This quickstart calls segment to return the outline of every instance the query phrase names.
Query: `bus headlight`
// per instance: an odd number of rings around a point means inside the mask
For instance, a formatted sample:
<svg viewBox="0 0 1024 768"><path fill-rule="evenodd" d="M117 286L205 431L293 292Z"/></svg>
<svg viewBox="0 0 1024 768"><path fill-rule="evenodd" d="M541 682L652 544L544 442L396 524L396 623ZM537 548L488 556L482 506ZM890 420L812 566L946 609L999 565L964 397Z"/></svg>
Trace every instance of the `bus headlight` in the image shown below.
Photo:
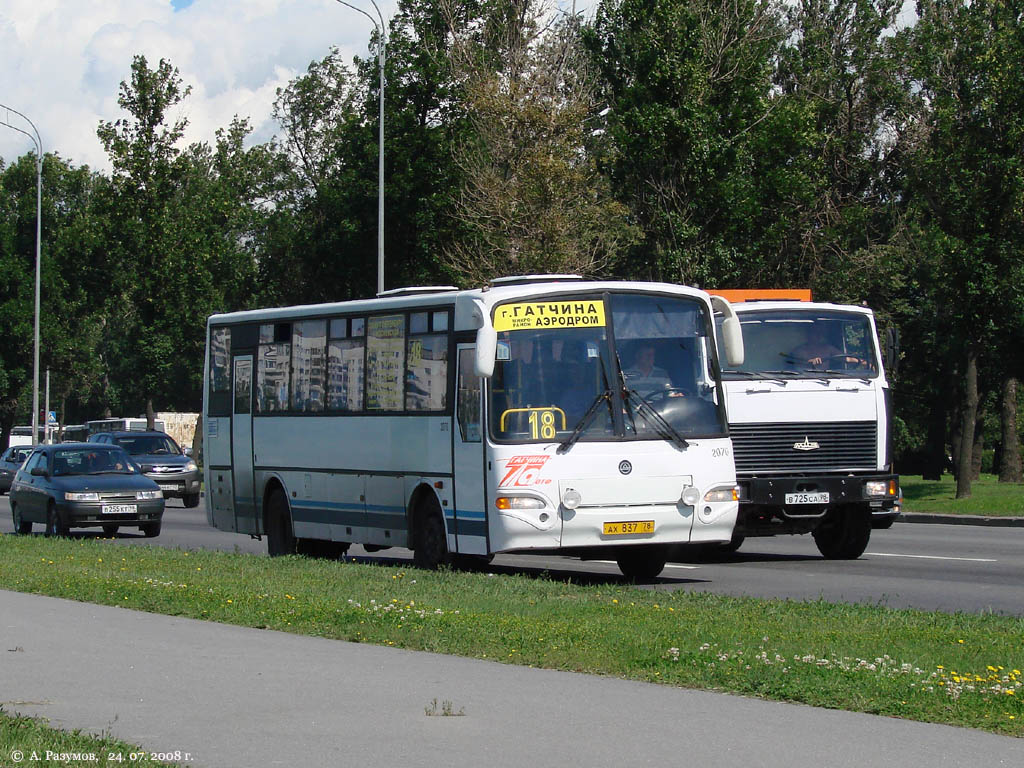
<svg viewBox="0 0 1024 768"><path fill-rule="evenodd" d="M516 496L512 497L497 497L495 500L496 509L503 510L543 509L546 505L545 500L535 497Z"/></svg>
<svg viewBox="0 0 1024 768"><path fill-rule="evenodd" d="M720 502L739 501L738 487L732 486L730 487L723 487L710 490L704 496L704 502Z"/></svg>
<svg viewBox="0 0 1024 768"><path fill-rule="evenodd" d="M688 486L682 490L681 500L685 506L695 507L700 500L700 494L698 489L692 486Z"/></svg>

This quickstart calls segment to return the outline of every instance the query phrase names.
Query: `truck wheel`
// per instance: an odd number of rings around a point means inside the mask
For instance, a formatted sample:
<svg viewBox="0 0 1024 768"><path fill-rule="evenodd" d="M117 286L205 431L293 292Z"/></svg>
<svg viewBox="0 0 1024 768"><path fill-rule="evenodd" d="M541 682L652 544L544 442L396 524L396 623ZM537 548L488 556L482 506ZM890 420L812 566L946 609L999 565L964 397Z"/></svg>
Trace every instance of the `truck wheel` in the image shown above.
<svg viewBox="0 0 1024 768"><path fill-rule="evenodd" d="M266 503L266 530L268 542L268 554L272 557L296 554L297 548L288 503L284 493L280 488L276 488L269 496Z"/></svg>
<svg viewBox="0 0 1024 768"><path fill-rule="evenodd" d="M629 579L646 581L656 578L663 570L667 562L668 553L666 548L658 545L639 545L622 550L617 559L617 565L624 576Z"/></svg>
<svg viewBox="0 0 1024 768"><path fill-rule="evenodd" d="M833 510L814 531L812 535L819 550L826 559L858 559L867 548L872 528L870 510L860 506L845 506Z"/></svg>
<svg viewBox="0 0 1024 768"><path fill-rule="evenodd" d="M414 533L415 537L414 556L414 562L417 567L430 570L434 570L441 566L449 563L449 557L446 533L440 507L432 496L428 501L421 503L416 515Z"/></svg>
<svg viewBox="0 0 1024 768"><path fill-rule="evenodd" d="M13 524L14 528L16 534L23 535L30 534L32 529L32 522L23 520L18 505L12 502L11 504Z"/></svg>

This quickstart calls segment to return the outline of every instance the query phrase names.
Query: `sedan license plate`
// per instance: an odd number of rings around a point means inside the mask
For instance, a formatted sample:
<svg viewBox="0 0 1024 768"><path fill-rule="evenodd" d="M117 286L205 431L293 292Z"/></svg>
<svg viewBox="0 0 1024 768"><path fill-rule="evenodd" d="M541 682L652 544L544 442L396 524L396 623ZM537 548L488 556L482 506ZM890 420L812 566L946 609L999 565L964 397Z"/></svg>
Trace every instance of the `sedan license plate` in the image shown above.
<svg viewBox="0 0 1024 768"><path fill-rule="evenodd" d="M787 493L785 496L785 503L788 505L811 504L825 504L829 503L829 492L823 492L809 493L803 492L801 493Z"/></svg>
<svg viewBox="0 0 1024 768"><path fill-rule="evenodd" d="M102 514L137 514L137 505L131 504L112 504L110 505L104 505L102 508Z"/></svg>
<svg viewBox="0 0 1024 768"><path fill-rule="evenodd" d="M605 522L603 525L603 535L621 535L654 533L654 521L631 521L629 522Z"/></svg>

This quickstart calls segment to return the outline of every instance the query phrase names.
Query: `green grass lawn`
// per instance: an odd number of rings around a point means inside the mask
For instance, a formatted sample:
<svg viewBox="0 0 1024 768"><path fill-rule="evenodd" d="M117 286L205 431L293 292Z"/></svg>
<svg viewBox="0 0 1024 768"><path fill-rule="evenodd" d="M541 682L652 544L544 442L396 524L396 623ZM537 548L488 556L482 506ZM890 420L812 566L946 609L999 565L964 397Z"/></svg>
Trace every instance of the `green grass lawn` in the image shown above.
<svg viewBox="0 0 1024 768"><path fill-rule="evenodd" d="M1024 620L1010 617L895 610L877 606L733 598L708 594L639 590L612 578L580 575L569 580L447 571L429 572L406 567L142 547L130 549L99 540L68 540L0 535L0 587L154 612L339 639L465 656L506 663L598 674L978 728L1019 736L1024 735Z"/></svg>
<svg viewBox="0 0 1024 768"><path fill-rule="evenodd" d="M927 481L918 476L900 476L900 482L904 498L904 512L912 512L995 516L1024 516L1024 484L999 483L996 475L984 474L972 484L972 496L965 499L955 499L956 483L952 475L945 474L940 481Z"/></svg>

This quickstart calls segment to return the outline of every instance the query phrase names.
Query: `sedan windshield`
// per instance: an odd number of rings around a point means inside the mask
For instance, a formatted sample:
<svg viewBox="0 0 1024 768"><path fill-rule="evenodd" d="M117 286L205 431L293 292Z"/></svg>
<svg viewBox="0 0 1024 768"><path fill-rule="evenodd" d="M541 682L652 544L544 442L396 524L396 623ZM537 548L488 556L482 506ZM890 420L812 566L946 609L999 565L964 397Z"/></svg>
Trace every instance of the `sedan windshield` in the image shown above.
<svg viewBox="0 0 1024 768"><path fill-rule="evenodd" d="M126 452L119 448L91 447L54 450L52 461L52 472L55 476L106 474L134 474L136 470Z"/></svg>
<svg viewBox="0 0 1024 768"><path fill-rule="evenodd" d="M791 310L769 310L741 313L740 318L746 356L742 367L734 369L724 368L723 375L727 378L777 378L783 380L797 378L820 378L824 376L870 378L878 375L877 359L869 317L861 313L833 311L803 310L797 305Z"/></svg>
<svg viewBox="0 0 1024 768"><path fill-rule="evenodd" d="M725 435L724 415L711 366L712 347L708 342L708 323L702 302L687 297L636 293L498 305L495 311L495 328L499 333L494 376L490 380L490 420L492 433L497 440L524 442L559 441L567 449L577 441L630 438L666 439L685 447L685 437Z"/></svg>
<svg viewBox="0 0 1024 768"><path fill-rule="evenodd" d="M132 455L149 455L182 454L177 445L171 438L165 436L141 435L137 437L123 437L117 438L117 444L123 448Z"/></svg>

